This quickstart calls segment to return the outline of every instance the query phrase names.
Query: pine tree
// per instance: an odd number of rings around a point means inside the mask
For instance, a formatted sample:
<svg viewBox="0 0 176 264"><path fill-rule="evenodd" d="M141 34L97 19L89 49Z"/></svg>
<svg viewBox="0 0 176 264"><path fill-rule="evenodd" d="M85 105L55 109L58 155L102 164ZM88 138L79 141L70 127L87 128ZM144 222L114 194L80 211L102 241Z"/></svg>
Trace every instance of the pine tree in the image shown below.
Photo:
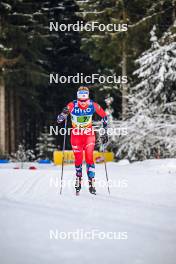
<svg viewBox="0 0 176 264"><path fill-rule="evenodd" d="M99 63L101 67L100 69L102 74L106 74L108 71L116 73L117 75L130 76L127 81L133 80L131 75L134 69L134 64L133 62L139 54L149 47L148 33L150 30L153 23L159 23L160 34L166 30L172 22L172 11L173 9L172 0L167 0L163 1L157 0L154 4L152 0L142 1L143 0L132 1L121 0L109 1L89 0L91 1L78 1L80 8L80 14L85 22L97 21L104 24L113 23L117 25L123 23L128 24L128 32L89 32L84 33L83 44L82 42L83 49L87 50L95 60ZM117 87L121 91L122 101L121 103L122 107L121 111L123 119L127 118L128 112L128 101L129 85L123 83ZM106 88L114 88L114 85L106 85Z"/></svg>
<svg viewBox="0 0 176 264"><path fill-rule="evenodd" d="M121 138L120 146L118 154L126 153L126 155L132 159L155 157L156 152L160 150L162 157L172 157L176 154L175 146L176 146L175 142L176 138L175 134L176 122L176 112L175 108L176 94L176 78L175 74L176 68L176 42L171 42L161 45L156 36L156 27L154 26L151 32L151 39L152 45L150 49L143 53L141 57L136 62L138 65L138 69L133 73L138 76L139 83L134 86L131 91L130 103L131 105L131 118L124 123L128 128L128 136Z"/></svg>
<svg viewBox="0 0 176 264"><path fill-rule="evenodd" d="M20 162L21 164L21 169L25 168L24 167L24 163L26 162L33 161L35 160L35 155L33 150L29 149L26 150L25 146L22 142L22 144L19 144L16 153L12 153L11 156L11 160L14 162Z"/></svg>
<svg viewBox="0 0 176 264"><path fill-rule="evenodd" d="M45 125L55 123L55 118L58 113L75 94L75 88L78 88L73 84L69 85L49 85L49 73L58 73L61 75L72 75L78 72L89 72L92 65L87 55L80 50L80 37L79 33L71 32L49 32L49 22L52 21L62 23L72 23L78 20L75 14L77 7L73 0L59 1L60 0L50 1L19 0L15 1L9 0L4 0L0 5L0 16L1 14L0 27L1 32L0 39L0 52L8 59L19 57L18 63L13 65L11 68L4 67L2 86L2 93L5 88L6 103L6 124L6 132L2 130L2 140L7 152L13 151L20 141L24 139L26 143L34 147L39 133ZM4 113L4 108L1 103L0 116ZM5 132L8 137L4 141ZM13 138L15 142L12 144Z"/></svg>
<svg viewBox="0 0 176 264"><path fill-rule="evenodd" d="M55 146L54 141L55 143L55 138L50 135L47 130L47 127L45 127L44 130L44 132L41 132L40 135L37 140L38 140L38 143L36 145L36 150L38 154L37 157L39 158L46 159L50 159L52 156L52 154L56 147Z"/></svg>
<svg viewBox="0 0 176 264"><path fill-rule="evenodd" d="M150 117L151 116L163 113L167 113L174 114L175 110L175 106L174 102L176 94L173 88L176 80L176 74L175 76L176 66L175 62L176 58L176 42L169 43L162 46L160 45L156 36L156 25L151 32L151 37L152 47L139 58L136 62L140 68L133 73L139 77L137 78L141 80L132 90L133 98L132 96L131 102L133 106L132 111L136 112L141 111L145 111L149 112Z"/></svg>
<svg viewBox="0 0 176 264"><path fill-rule="evenodd" d="M32 115L37 116L37 110L40 109L40 104L37 97L37 90L40 85L46 88L47 84L47 73L44 68L42 62L46 59L43 51L46 41L41 30L43 27L36 16L38 9L37 3L33 1L16 1L8 0L0 3L1 18L0 22L1 36L0 34L1 52L2 56L9 60L12 58L18 58L18 62L11 67L5 66L3 69L3 75L6 100L5 110L6 108L6 135L10 135L6 139L6 151L10 152L14 151L19 141L25 138L28 142L29 133L27 127L32 128L31 119ZM23 112L19 110L23 108Z"/></svg>

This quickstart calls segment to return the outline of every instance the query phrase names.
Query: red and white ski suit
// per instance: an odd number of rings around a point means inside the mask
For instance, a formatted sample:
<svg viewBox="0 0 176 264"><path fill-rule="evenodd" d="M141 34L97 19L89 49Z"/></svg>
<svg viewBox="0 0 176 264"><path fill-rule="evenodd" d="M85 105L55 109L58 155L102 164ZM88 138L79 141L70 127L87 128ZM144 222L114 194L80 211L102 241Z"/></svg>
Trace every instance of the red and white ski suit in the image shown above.
<svg viewBox="0 0 176 264"><path fill-rule="evenodd" d="M100 105L96 103L91 100L84 101L84 102L77 100L76 101L70 102L67 106L68 109L72 119L72 125L73 129L71 135L71 143L75 158L75 165L78 166L82 165L83 161L83 151L85 151L85 160L88 166L89 165L93 165L94 163L93 157L93 153L95 145L95 134L92 127L92 117L94 113L97 113L103 120L103 122L104 128L107 124L107 115L104 110L100 107ZM81 133L75 133L75 130L76 128L76 131L81 130Z"/></svg>

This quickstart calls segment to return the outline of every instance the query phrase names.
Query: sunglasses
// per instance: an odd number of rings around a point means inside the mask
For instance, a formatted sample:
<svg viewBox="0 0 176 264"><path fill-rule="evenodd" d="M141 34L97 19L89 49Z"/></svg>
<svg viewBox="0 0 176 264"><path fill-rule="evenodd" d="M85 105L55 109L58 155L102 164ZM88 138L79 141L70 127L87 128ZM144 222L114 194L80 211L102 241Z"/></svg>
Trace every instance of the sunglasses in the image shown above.
<svg viewBox="0 0 176 264"><path fill-rule="evenodd" d="M89 92L87 91L78 91L77 94L77 98L80 99L88 99L89 97Z"/></svg>

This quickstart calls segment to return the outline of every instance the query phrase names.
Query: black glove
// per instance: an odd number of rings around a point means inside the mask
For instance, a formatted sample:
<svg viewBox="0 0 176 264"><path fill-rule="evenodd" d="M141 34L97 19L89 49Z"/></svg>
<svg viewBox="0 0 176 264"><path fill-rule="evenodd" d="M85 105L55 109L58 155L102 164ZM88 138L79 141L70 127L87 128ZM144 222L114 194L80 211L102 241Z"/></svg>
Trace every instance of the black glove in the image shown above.
<svg viewBox="0 0 176 264"><path fill-rule="evenodd" d="M61 124L67 117L69 113L69 109L66 107L64 107L62 112L59 116L58 114L57 120L57 123Z"/></svg>
<svg viewBox="0 0 176 264"><path fill-rule="evenodd" d="M103 144L106 144L108 141L108 135L106 130L104 135L100 135L102 136L100 137Z"/></svg>
<svg viewBox="0 0 176 264"><path fill-rule="evenodd" d="M68 115L69 114L69 110L68 107L64 107L62 113Z"/></svg>

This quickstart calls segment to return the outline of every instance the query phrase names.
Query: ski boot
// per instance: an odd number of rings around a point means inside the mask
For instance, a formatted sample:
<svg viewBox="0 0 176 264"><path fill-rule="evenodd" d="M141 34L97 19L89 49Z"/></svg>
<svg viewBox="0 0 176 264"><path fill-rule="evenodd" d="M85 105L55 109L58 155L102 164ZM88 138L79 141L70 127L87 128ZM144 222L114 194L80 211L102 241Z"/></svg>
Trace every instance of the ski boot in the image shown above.
<svg viewBox="0 0 176 264"><path fill-rule="evenodd" d="M95 175L95 165L93 164L91 165L87 164L87 172L88 178L89 188L89 192L92 194L96 195L95 182L95 177L94 179Z"/></svg>
<svg viewBox="0 0 176 264"><path fill-rule="evenodd" d="M76 166L76 184L75 182L76 195L79 195L80 189L81 191L82 176L82 165L78 166Z"/></svg>
<svg viewBox="0 0 176 264"><path fill-rule="evenodd" d="M79 193L81 189L82 178L80 177L76 177L75 190L76 188L76 195L79 195Z"/></svg>
<svg viewBox="0 0 176 264"><path fill-rule="evenodd" d="M88 183L89 181L89 192L92 194L96 195L95 183L95 179L93 178L89 178Z"/></svg>

